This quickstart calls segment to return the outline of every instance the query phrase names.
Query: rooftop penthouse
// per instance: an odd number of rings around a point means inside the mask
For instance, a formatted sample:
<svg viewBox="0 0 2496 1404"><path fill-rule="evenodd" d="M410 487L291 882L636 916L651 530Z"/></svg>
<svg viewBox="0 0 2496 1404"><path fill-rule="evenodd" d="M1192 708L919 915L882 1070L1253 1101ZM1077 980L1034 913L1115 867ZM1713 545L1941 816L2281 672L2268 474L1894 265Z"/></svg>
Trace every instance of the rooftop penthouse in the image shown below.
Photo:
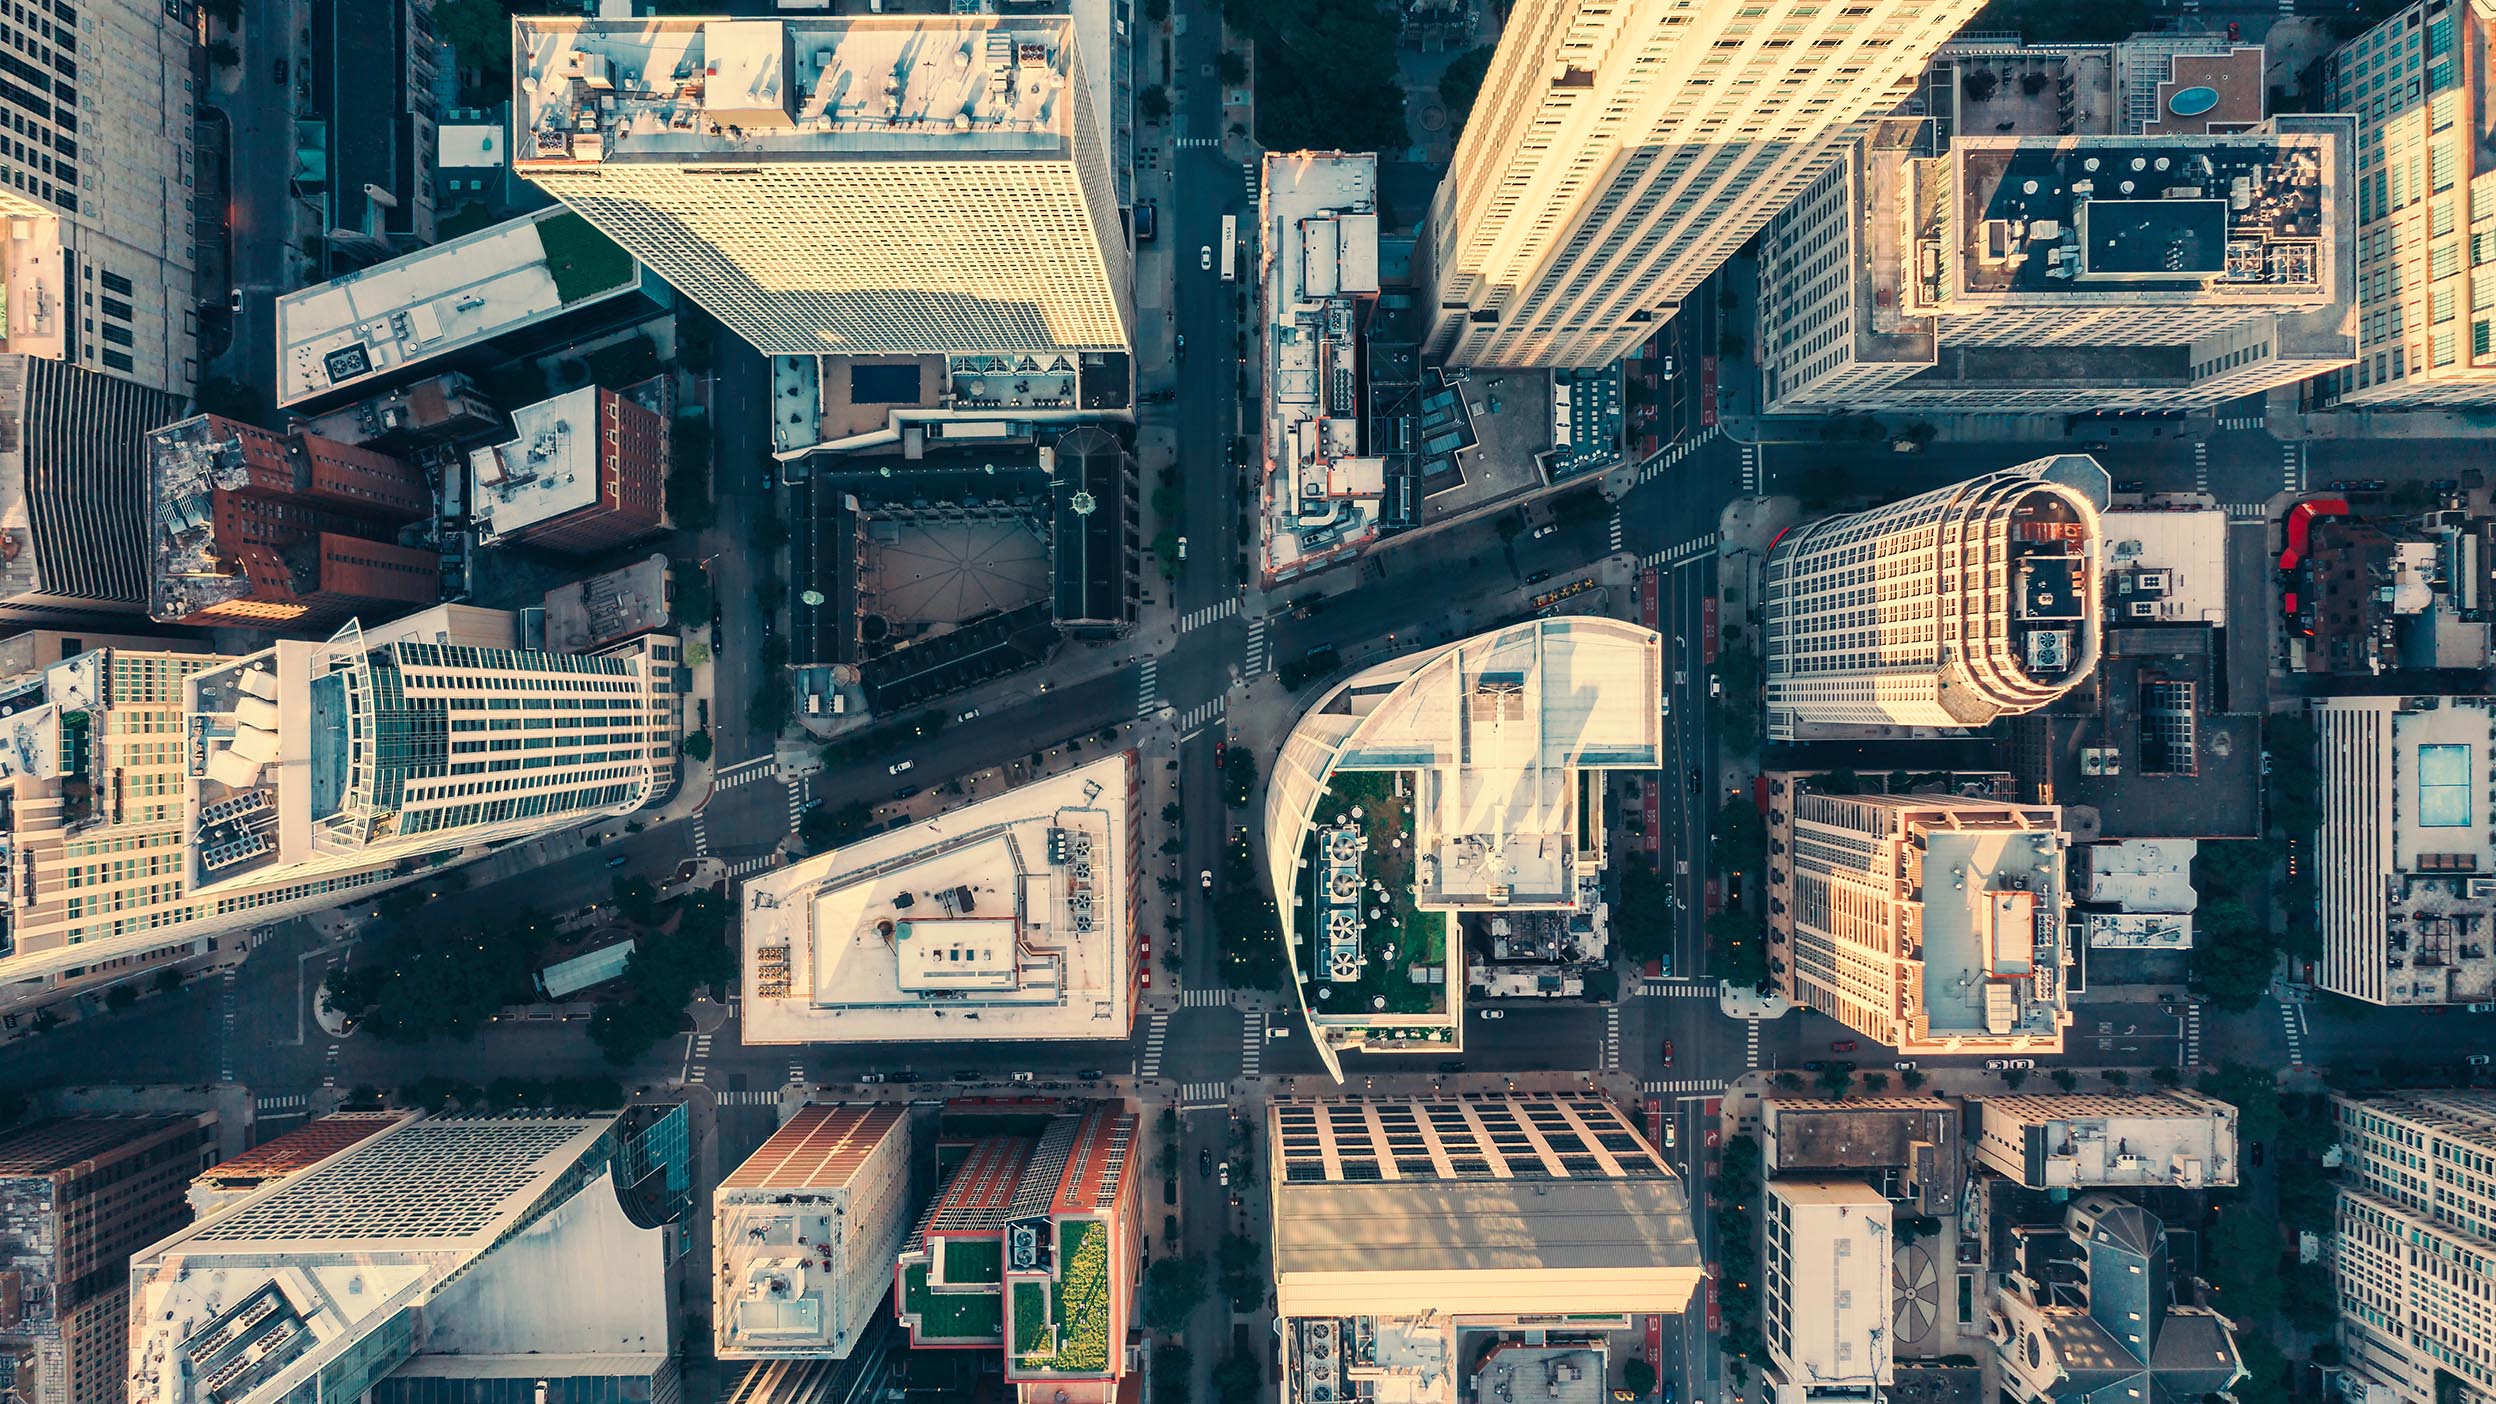
<svg viewBox="0 0 2496 1404"><path fill-rule="evenodd" d="M1073 90L1074 23L1065 17L938 14L805 19L672 18L620 21L525 17L513 22L517 74L515 164L521 170L635 161L748 163L755 160L1054 154L1072 137L1066 105L1085 96Z"/></svg>

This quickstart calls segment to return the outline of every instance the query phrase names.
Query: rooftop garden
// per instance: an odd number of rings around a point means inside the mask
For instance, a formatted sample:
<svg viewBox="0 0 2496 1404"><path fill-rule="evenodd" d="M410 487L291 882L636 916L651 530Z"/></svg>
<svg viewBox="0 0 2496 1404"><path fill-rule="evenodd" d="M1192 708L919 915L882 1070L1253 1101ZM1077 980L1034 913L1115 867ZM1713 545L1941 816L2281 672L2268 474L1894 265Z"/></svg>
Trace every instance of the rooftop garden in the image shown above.
<svg viewBox="0 0 2496 1404"><path fill-rule="evenodd" d="M1015 1283L1015 1363L1018 1371L1072 1374L1104 1374L1109 1372L1111 1304L1109 1237L1105 1224L1091 1220L1072 1220L1060 1224L1056 1281L1048 1286L1047 1315L1057 1326L1053 1352L1044 1329L1026 1335L1024 1288L1032 1288L1034 1322L1040 1318L1039 1283Z"/></svg>
<svg viewBox="0 0 2496 1404"><path fill-rule="evenodd" d="M566 212L539 221L537 229L560 302L575 303L619 287L633 276L633 261L627 252L577 214Z"/></svg>
<svg viewBox="0 0 2496 1404"><path fill-rule="evenodd" d="M930 1285L928 1265L917 1263L904 1268L902 1313L917 1320L916 1339L921 1342L977 1343L999 1341L1003 1336L1003 1300L994 1290L938 1291Z"/></svg>
<svg viewBox="0 0 2496 1404"><path fill-rule="evenodd" d="M1002 1245L994 1240L949 1238L941 1240L943 1247L944 1279L948 1284L993 1283L1001 1281Z"/></svg>
<svg viewBox="0 0 2496 1404"><path fill-rule="evenodd" d="M1398 793L1399 784L1409 790L1411 777L1403 772L1337 772L1318 801L1301 856L1297 923L1305 943L1301 969L1310 1009L1322 1016L1338 1018L1441 1014L1447 1010L1447 914L1420 910L1414 900L1415 864L1410 795ZM1330 881L1351 876L1344 868L1338 836L1347 828L1358 835L1356 907L1361 924L1361 963L1356 978L1340 981L1330 976L1326 922ZM1440 972L1435 978L1415 979L1416 972Z"/></svg>

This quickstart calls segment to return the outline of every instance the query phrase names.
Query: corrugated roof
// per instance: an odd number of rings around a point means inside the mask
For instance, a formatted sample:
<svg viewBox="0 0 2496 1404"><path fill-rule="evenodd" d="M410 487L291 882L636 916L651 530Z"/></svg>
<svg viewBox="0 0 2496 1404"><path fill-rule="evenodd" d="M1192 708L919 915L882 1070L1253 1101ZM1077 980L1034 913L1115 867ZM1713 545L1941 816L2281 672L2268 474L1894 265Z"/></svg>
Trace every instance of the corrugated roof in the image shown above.
<svg viewBox="0 0 2496 1404"><path fill-rule="evenodd" d="M219 1188L235 1188L261 1183L309 1167L406 1119L406 1113L389 1111L350 1111L329 1114L215 1166L194 1179L197 1183Z"/></svg>
<svg viewBox="0 0 2496 1404"><path fill-rule="evenodd" d="M904 1110L896 1105L804 1106L721 1183L721 1188L826 1188L844 1185L901 1120Z"/></svg>

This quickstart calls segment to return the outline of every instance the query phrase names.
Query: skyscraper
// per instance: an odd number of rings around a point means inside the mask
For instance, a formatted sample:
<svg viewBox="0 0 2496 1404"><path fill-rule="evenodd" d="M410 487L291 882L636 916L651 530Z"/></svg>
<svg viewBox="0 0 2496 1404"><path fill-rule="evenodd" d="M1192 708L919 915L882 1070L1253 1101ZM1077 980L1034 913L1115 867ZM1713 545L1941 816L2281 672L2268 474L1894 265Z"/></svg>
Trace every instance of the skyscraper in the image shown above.
<svg viewBox="0 0 2496 1404"><path fill-rule="evenodd" d="M1770 736L1789 741L1805 726L1964 728L2040 708L2079 683L2096 664L2099 638L2098 514L2111 494L2106 473L2087 455L2065 454L2041 459L1864 512L1832 516L1791 531L1770 550L1763 573L1766 700Z"/></svg>
<svg viewBox="0 0 2496 1404"><path fill-rule="evenodd" d="M122 1269L129 1255L188 1221L185 1189L214 1152L213 1114L179 1116L70 1118L41 1121L0 1138L0 1283L0 1358L12 1363L8 1393L25 1404L117 1404L123 1397L128 1284Z"/></svg>
<svg viewBox="0 0 2496 1404"><path fill-rule="evenodd" d="M772 354L1123 351L1132 340L1131 270L1111 173L1108 109L1079 52L1076 22L1066 16L974 13L795 20L668 19L606 22L532 17L516 20L515 169L567 204L759 350Z"/></svg>
<svg viewBox="0 0 2496 1404"><path fill-rule="evenodd" d="M2332 1097L2342 1160L2333 1252L2344 1363L2352 1380L2383 1392L2364 1395L2422 1404L2448 1396L2437 1377L2448 1372L2464 1381L2463 1399L2496 1393L2488 1346L2496 1327L2496 1096L2484 1091L2412 1091Z"/></svg>
<svg viewBox="0 0 2496 1404"><path fill-rule="evenodd" d="M713 1195L713 1327L719 1359L847 1358L892 1285L894 1264L910 1221L910 1127L907 1107L885 1103L803 1107L719 1185Z"/></svg>
<svg viewBox="0 0 2496 1404"><path fill-rule="evenodd" d="M100 648L0 685L0 822L14 857L1 978L15 998L41 998L55 981L193 951L207 936L324 907L478 851L476 846L629 812L672 785L678 720L673 639L649 635L602 655L564 655L518 648L513 614L443 605L368 633L351 624L327 642L285 641L244 658Z"/></svg>
<svg viewBox="0 0 2496 1404"><path fill-rule="evenodd" d="M2368 1003L2397 1006L2476 1004L2496 999L2496 957L2487 938L2488 875L2496 870L2496 815L2489 812L2481 774L2487 756L2496 755L2496 699L2484 695L2324 697L2313 704L2322 813L2313 854L2323 952L2314 980L2321 988Z"/></svg>
<svg viewBox="0 0 2496 1404"><path fill-rule="evenodd" d="M1869 0L1837 6L1808 0L1522 0L1513 9L1422 236L1438 298L1426 350L1461 365L1592 367L1615 361L1648 337L1707 276L1825 170L1843 148L1911 91L1929 57L1978 7L1974 0Z"/></svg>
<svg viewBox="0 0 2496 1404"><path fill-rule="evenodd" d="M105 616L137 616L146 613L151 595L148 534L151 479L148 433L181 413L185 397L59 360L23 354L0 354L0 621L15 623L83 622ZM8 241L0 240L0 258L7 257Z"/></svg>

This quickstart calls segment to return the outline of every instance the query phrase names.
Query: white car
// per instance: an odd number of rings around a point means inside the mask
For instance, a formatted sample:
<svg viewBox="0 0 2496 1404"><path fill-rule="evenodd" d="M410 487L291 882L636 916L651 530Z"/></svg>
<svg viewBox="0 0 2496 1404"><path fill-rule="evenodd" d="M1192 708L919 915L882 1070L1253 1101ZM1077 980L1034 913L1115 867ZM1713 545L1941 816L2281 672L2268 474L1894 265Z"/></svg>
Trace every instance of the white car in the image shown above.
<svg viewBox="0 0 2496 1404"><path fill-rule="evenodd" d="M1213 879L1210 869L1200 870L1200 886L1202 890L1210 891L1213 885Z"/></svg>
<svg viewBox="0 0 2496 1404"><path fill-rule="evenodd" d="M1987 1058L1985 1065L1987 1071L2033 1070L2037 1065L2033 1058Z"/></svg>
<svg viewBox="0 0 2496 1404"><path fill-rule="evenodd" d="M1188 551L1188 539L1184 536L1179 536L1176 541L1176 559L1183 561L1187 559Z"/></svg>
<svg viewBox="0 0 2496 1404"><path fill-rule="evenodd" d="M888 775L898 776L914 768L915 761L906 759L895 763L888 767Z"/></svg>
<svg viewBox="0 0 2496 1404"><path fill-rule="evenodd" d="M1220 1165L1218 1173L1218 1184L1225 1188L1229 1187L1231 1176L1231 1165L1226 1161Z"/></svg>
<svg viewBox="0 0 2496 1404"><path fill-rule="evenodd" d="M1211 246L1207 245L1200 248L1200 270L1210 270L1213 265Z"/></svg>
<svg viewBox="0 0 2496 1404"><path fill-rule="evenodd" d="M1723 684L1720 676L1710 675L1710 696L1720 698L1723 694Z"/></svg>
<svg viewBox="0 0 2496 1404"><path fill-rule="evenodd" d="M1531 539L1543 539L1555 533L1558 529L1556 523L1547 523L1532 532Z"/></svg>
<svg viewBox="0 0 2496 1404"><path fill-rule="evenodd" d="M955 719L959 722L969 722L979 717L981 713L979 708L973 707L960 712Z"/></svg>
<svg viewBox="0 0 2496 1404"><path fill-rule="evenodd" d="M1485 1020L1503 1018L1505 1011L1498 1009L1482 1009L1479 1016Z"/></svg>

